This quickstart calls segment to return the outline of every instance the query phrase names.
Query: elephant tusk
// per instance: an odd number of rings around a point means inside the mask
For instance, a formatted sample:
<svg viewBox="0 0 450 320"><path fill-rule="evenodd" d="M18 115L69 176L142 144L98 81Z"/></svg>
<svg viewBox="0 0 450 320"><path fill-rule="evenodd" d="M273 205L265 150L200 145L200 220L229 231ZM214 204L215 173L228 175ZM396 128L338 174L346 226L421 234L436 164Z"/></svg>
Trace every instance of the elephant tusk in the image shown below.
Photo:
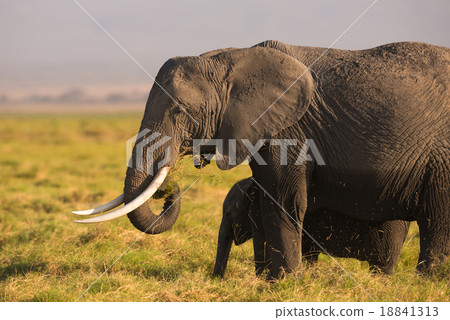
<svg viewBox="0 0 450 320"><path fill-rule="evenodd" d="M93 215L107 211L114 209L124 203L124 194L122 193L121 195L109 202L105 204L95 208L86 210L78 211L72 211L73 214L80 215Z"/></svg>
<svg viewBox="0 0 450 320"><path fill-rule="evenodd" d="M170 169L169 167L165 167L160 169L155 177L149 186L138 196L133 200L122 207L111 212L104 214L100 216L83 220L75 220L74 223L95 223L107 221L112 220L127 214L131 212L149 200L158 189L164 181L167 176Z"/></svg>

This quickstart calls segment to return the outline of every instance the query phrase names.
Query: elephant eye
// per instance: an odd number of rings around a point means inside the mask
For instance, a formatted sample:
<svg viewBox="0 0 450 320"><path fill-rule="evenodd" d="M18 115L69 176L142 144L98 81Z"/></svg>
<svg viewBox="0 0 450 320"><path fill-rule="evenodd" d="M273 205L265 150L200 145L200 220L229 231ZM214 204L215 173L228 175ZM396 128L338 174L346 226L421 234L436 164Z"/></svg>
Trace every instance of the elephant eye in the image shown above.
<svg viewBox="0 0 450 320"><path fill-rule="evenodd" d="M178 113L185 112L186 112L186 107L180 103L179 103L175 106L174 111L174 112L178 114Z"/></svg>

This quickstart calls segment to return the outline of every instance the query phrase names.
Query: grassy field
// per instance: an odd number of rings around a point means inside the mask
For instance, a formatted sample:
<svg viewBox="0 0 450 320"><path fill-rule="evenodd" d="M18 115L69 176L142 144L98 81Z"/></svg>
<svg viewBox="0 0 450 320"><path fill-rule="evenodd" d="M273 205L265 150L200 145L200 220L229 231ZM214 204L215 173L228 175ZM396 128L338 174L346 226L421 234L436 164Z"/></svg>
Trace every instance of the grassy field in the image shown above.
<svg viewBox="0 0 450 320"><path fill-rule="evenodd" d="M80 225L72 223L72 210L89 208L112 199L122 192L125 169L125 141L136 133L140 122L140 115L66 115L52 116L0 115L0 301L76 301L146 301L372 301L368 294L378 301L448 301L450 296L448 268L442 272L448 277L422 278L414 272L419 250L418 228L414 223L405 243L396 273L391 277L369 274L367 263L346 259L336 259L360 285L356 283L328 257L321 255L318 265L304 270L299 274L274 283L268 283L256 277L253 270L251 241L239 247L233 247L225 280L211 279L221 214L221 204L230 187L237 181L250 175L249 167L242 166L224 173L211 165L200 171L192 167L188 159L181 160L177 174L182 191L198 178L201 179L183 196L181 213L175 226L167 233L155 236L141 235L125 217L115 221L96 225ZM135 240L136 242L96 283L90 286ZM159 202L151 205L156 210L162 206Z"/></svg>

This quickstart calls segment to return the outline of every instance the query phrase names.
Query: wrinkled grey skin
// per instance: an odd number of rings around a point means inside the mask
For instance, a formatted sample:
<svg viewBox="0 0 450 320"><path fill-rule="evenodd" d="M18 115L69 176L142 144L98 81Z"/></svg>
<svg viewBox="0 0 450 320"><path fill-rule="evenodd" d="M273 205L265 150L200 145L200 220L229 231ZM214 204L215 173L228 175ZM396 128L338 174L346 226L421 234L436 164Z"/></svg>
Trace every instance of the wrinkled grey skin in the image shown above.
<svg viewBox="0 0 450 320"><path fill-rule="evenodd" d="M250 162L253 177L261 186L258 199L261 210L256 216L257 232L253 232L254 246L259 255L270 258L270 273L274 277L297 270L301 260L302 223L306 212L325 208L329 212L343 212L359 220L376 221L402 220L417 221L420 231L420 253L417 267L418 271L430 271L433 266L444 263L450 252L449 187L450 183L449 118L449 49L422 43L396 43L359 51L330 49L321 58L324 48L290 46L276 41L266 41L251 48L220 50L200 56L174 58L166 61L155 79L169 94L170 98L157 84L152 87L140 128L158 132L172 138L164 148L159 148L148 161L155 166L164 158L167 145L171 150L171 165L192 146L192 139L224 138L224 156L217 163L221 169L230 169L250 155L242 141L246 138L254 146L259 139L296 139L300 144L288 148L287 165L280 165L279 146L264 145L259 152L266 165ZM125 202L129 202L152 181L153 176L129 168L125 181ZM295 164L304 140L313 139L326 165L321 167L311 160L299 165ZM156 218L145 204L127 215L138 229L146 230ZM236 139L236 162L230 162L228 139ZM173 211L160 230L166 230L174 223L177 212Z"/></svg>
<svg viewBox="0 0 450 320"><path fill-rule="evenodd" d="M387 274L392 274L399 259L401 250L411 222L398 220L383 222L371 222L352 218L340 213L323 210L306 213L303 224L302 247L302 258L310 263L317 262L319 253L327 253L335 257L355 258L362 261L368 261L371 269L375 271L380 271ZM259 210L255 195L258 191L251 178L238 181L228 193L223 204L223 216L219 233L216 260L213 275L223 277L226 267L232 243L239 245L252 238L252 218ZM257 271L261 271L256 263ZM310 238L308 234L312 236L315 241Z"/></svg>

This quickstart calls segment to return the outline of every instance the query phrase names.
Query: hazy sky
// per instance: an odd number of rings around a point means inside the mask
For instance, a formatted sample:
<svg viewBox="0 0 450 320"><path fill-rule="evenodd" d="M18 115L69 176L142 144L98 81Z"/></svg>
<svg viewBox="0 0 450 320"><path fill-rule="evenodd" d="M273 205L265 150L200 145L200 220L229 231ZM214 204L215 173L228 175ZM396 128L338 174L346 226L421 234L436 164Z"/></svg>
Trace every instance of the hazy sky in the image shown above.
<svg viewBox="0 0 450 320"><path fill-rule="evenodd" d="M328 47L374 0L343 1L328 0L300 1L208 1L88 0L78 0L137 60L154 77L164 61L173 56L192 55L219 48L232 47L248 47L264 40L275 39L291 44ZM1 41L0 60L0 95L16 90L30 91L45 87L54 88L85 87L150 87L151 79L100 29L89 18L72 0L0 0L0 37ZM420 41L450 47L450 0L412 1L380 0L335 44L335 48L352 49L368 48L394 41Z"/></svg>

